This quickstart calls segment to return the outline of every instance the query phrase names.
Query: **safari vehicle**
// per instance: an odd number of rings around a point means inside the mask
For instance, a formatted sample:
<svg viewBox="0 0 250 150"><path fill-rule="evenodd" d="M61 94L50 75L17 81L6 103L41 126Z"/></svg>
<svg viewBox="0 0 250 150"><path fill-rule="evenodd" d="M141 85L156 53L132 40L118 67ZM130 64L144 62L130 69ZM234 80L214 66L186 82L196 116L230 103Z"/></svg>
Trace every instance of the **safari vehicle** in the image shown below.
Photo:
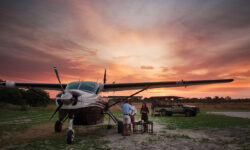
<svg viewBox="0 0 250 150"><path fill-rule="evenodd" d="M152 107L151 105L152 111L152 116L172 116L174 114L185 114L186 117L196 116L199 111L199 108L195 106L186 105L182 104L179 104L161 101L162 102L152 102Z"/></svg>

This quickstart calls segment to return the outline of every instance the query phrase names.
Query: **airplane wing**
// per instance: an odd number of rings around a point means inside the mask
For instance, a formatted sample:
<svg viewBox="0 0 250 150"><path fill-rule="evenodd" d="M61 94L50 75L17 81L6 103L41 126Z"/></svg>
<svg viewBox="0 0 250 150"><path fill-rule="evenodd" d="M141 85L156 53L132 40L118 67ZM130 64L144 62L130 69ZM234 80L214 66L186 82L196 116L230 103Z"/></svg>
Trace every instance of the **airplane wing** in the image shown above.
<svg viewBox="0 0 250 150"><path fill-rule="evenodd" d="M5 82L0 82L0 85L11 87L26 88L39 88L47 90L60 90L61 88L60 84L58 83L32 83L20 82L16 82L9 81ZM66 84L62 84L63 88L64 88L68 85Z"/></svg>
<svg viewBox="0 0 250 150"><path fill-rule="evenodd" d="M147 82L129 83L120 83L108 84L104 84L103 90L102 90L103 92L114 91L133 90L138 89L148 88L147 89L155 88L170 87L190 86L195 85L211 84L222 83L232 82L234 80L232 79L218 79L216 80L202 80L184 81L185 80L178 81L174 81L156 82Z"/></svg>

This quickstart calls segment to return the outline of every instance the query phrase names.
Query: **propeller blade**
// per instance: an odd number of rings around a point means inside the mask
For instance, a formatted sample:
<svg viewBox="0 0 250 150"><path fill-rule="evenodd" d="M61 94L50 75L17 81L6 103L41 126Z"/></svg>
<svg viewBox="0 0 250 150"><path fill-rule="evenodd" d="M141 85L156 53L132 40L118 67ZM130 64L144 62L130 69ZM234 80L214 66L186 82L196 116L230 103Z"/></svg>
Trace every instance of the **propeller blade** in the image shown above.
<svg viewBox="0 0 250 150"><path fill-rule="evenodd" d="M106 81L106 69L105 67L104 76L103 82L105 85Z"/></svg>
<svg viewBox="0 0 250 150"><path fill-rule="evenodd" d="M64 89L61 83L60 79L56 66L54 66L54 70L56 74L58 81L61 87L62 92L64 93Z"/></svg>
<svg viewBox="0 0 250 150"><path fill-rule="evenodd" d="M55 111L51 116L49 120L50 121L54 116L61 108L63 104L62 103L60 104L59 105Z"/></svg>

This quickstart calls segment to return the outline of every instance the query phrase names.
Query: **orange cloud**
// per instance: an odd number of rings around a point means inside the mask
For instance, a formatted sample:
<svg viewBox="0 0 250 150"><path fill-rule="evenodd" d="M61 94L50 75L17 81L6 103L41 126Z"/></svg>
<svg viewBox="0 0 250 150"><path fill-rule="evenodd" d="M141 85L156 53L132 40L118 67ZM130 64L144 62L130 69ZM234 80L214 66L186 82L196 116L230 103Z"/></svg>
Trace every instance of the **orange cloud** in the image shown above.
<svg viewBox="0 0 250 150"><path fill-rule="evenodd" d="M152 66L141 66L141 69L152 70L155 68Z"/></svg>

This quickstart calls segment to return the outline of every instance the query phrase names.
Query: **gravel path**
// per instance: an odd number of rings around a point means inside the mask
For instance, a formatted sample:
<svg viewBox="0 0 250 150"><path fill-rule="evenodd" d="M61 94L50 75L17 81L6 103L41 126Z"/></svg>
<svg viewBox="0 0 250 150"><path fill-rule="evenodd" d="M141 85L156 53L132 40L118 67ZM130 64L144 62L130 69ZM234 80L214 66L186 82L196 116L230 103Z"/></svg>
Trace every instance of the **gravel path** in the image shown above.
<svg viewBox="0 0 250 150"><path fill-rule="evenodd" d="M250 112L207 112L213 114L224 115L234 117L246 118L250 119Z"/></svg>

